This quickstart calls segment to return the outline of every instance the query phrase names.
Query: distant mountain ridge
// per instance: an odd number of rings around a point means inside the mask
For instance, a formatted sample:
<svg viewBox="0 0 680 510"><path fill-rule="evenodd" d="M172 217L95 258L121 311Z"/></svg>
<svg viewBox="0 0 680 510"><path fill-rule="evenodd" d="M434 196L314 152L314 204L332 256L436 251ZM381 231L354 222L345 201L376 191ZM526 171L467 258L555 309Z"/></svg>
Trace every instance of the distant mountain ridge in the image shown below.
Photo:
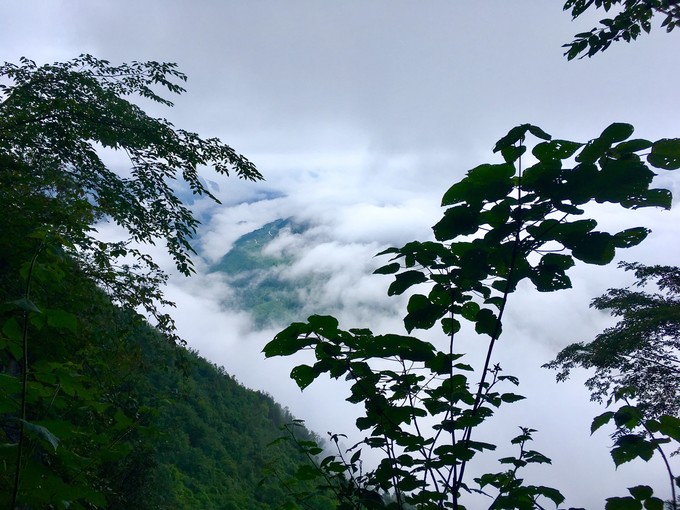
<svg viewBox="0 0 680 510"><path fill-rule="evenodd" d="M229 251L216 263L208 271L222 273L235 294L234 299L228 300L227 304L250 313L256 327L263 328L268 326L285 324L297 319L304 304L301 291L308 286L309 281L304 279L294 282L281 277L281 270L294 261L290 256L276 256L264 252L267 245L285 231L294 235L304 233L310 226L295 221L291 218L280 218L242 236L237 240Z"/></svg>

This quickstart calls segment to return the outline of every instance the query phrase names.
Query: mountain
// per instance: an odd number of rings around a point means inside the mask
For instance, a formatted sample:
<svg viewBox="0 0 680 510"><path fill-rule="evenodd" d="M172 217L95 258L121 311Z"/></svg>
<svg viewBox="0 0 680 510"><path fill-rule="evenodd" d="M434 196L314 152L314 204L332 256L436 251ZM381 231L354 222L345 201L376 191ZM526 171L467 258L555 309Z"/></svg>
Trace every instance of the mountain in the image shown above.
<svg viewBox="0 0 680 510"><path fill-rule="evenodd" d="M187 509L272 510L294 502L285 483L307 459L292 441L275 441L286 434L279 428L294 418L268 395L245 388L223 370L182 346L170 341L135 312L119 308L73 261L59 253L45 255L33 269L30 301L20 298L26 294L23 271L36 243L31 237L8 236L0 239L0 508L10 508L17 478L20 482L16 508L175 510ZM324 495L313 495L309 502L318 510L334 508ZM311 432L298 428L300 440L316 439ZM25 440L19 448L22 424Z"/></svg>
<svg viewBox="0 0 680 510"><path fill-rule="evenodd" d="M302 234L308 229L307 225L294 222L291 218L278 219L240 237L231 248L209 271L222 273L230 286L234 291L234 298L225 304L250 313L256 328L261 328L273 325L281 325L300 319L299 314L304 304L301 291L311 282L307 279L299 279L294 282L282 277L282 270L294 260L290 256L269 254L265 249L267 245L283 233L294 235Z"/></svg>

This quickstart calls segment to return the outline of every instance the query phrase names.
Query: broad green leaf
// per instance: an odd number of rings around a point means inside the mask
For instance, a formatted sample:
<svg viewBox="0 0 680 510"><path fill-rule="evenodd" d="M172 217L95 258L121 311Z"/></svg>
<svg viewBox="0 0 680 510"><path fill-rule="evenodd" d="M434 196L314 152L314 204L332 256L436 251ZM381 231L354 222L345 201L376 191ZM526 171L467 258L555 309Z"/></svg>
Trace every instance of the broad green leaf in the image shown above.
<svg viewBox="0 0 680 510"><path fill-rule="evenodd" d="M395 281L388 287L388 295L400 295L414 285L415 285L429 281L423 272L415 270L409 270L395 276Z"/></svg>
<svg viewBox="0 0 680 510"><path fill-rule="evenodd" d="M674 170L680 168L680 138L673 139L662 139L655 142L649 155L647 160L653 167L669 170Z"/></svg>
<svg viewBox="0 0 680 510"><path fill-rule="evenodd" d="M10 303L20 309L26 312L42 313L40 309L29 299L25 298L21 298Z"/></svg>
<svg viewBox="0 0 680 510"><path fill-rule="evenodd" d="M639 435L633 434L625 434L625 435L617 437L614 448L610 452L616 466L640 458L645 461L649 461L652 457L655 451L655 445Z"/></svg>
<svg viewBox="0 0 680 510"><path fill-rule="evenodd" d="M658 430L663 434L673 439L678 442L680 442L680 420L676 417L668 415L663 415L658 418L659 426Z"/></svg>
<svg viewBox="0 0 680 510"><path fill-rule="evenodd" d="M328 338L332 337L337 333L339 324L337 319L332 316L313 315L308 318L308 323L312 330Z"/></svg>
<svg viewBox="0 0 680 510"><path fill-rule="evenodd" d="M481 309L478 313L475 319L476 322L475 327L476 332L480 334L486 334L493 337L496 332L500 333L501 329L496 316L490 309Z"/></svg>
<svg viewBox="0 0 680 510"><path fill-rule="evenodd" d="M653 490L650 486L644 485L639 485L637 486L628 488L628 490L632 496L636 499L640 501L650 498L653 494Z"/></svg>
<svg viewBox="0 0 680 510"><path fill-rule="evenodd" d="M662 499L655 497L649 497L644 503L644 508L647 510L664 510L665 506L664 502Z"/></svg>
<svg viewBox="0 0 680 510"><path fill-rule="evenodd" d="M615 255L615 245L613 240L613 236L605 232L590 232L584 236L571 246L572 250L572 255L576 258L590 264L605 265L612 261Z"/></svg>
<svg viewBox="0 0 680 510"><path fill-rule="evenodd" d="M649 189L649 190L640 195L622 201L621 204L624 208L636 209L644 207L660 207L667 210L671 209L672 201L672 195L670 191L666 189Z"/></svg>
<svg viewBox="0 0 680 510"><path fill-rule="evenodd" d="M642 510L642 503L631 497L611 497L606 500L605 510Z"/></svg>
<svg viewBox="0 0 680 510"><path fill-rule="evenodd" d="M615 150L621 153L632 153L637 152L648 149L654 145L651 141L643 139L634 139L632 140L624 141L613 147Z"/></svg>
<svg viewBox="0 0 680 510"><path fill-rule="evenodd" d="M501 397L502 401L508 403L512 403L527 398L523 396L511 393L505 393L501 395Z"/></svg>
<svg viewBox="0 0 680 510"><path fill-rule="evenodd" d="M613 123L604 130L600 136L600 138L604 139L611 143L621 142L627 139L632 135L634 131L634 127L632 125L624 123Z"/></svg>
<svg viewBox="0 0 680 510"><path fill-rule="evenodd" d="M610 421L614 417L614 412L608 411L594 418L591 425L591 435L597 430Z"/></svg>
<svg viewBox="0 0 680 510"><path fill-rule="evenodd" d="M393 274L397 272L398 272L401 267L402 266L398 263L391 263L377 269L372 273L375 274Z"/></svg>
<svg viewBox="0 0 680 510"><path fill-rule="evenodd" d="M648 235L652 231L644 227L637 227L624 230L614 235L613 240L614 245L618 248L628 248L640 244Z"/></svg>
<svg viewBox="0 0 680 510"><path fill-rule="evenodd" d="M532 151L532 154L540 161L546 161L558 159L563 160L572 156L577 150L584 145L581 143L562 140L553 140L551 141L537 144Z"/></svg>
<svg viewBox="0 0 680 510"><path fill-rule="evenodd" d="M449 208L446 210L442 219L432 227L435 237L439 241L451 240L461 235L466 235L475 233L479 229L480 219L480 213L477 209L473 208L468 205L462 205Z"/></svg>
<svg viewBox="0 0 680 510"><path fill-rule="evenodd" d="M414 294L409 300L407 307L408 312L404 319L404 325L409 333L414 329L430 329L441 317L446 311L445 307L433 304L426 296L418 294Z"/></svg>
<svg viewBox="0 0 680 510"><path fill-rule="evenodd" d="M500 151L504 148L512 146L519 142L523 141L525 137L526 133L529 129L530 124L523 124L513 128L503 137L497 141L493 149L494 154L495 153Z"/></svg>
<svg viewBox="0 0 680 510"><path fill-rule="evenodd" d="M36 436L40 437L49 443L53 448L55 452L56 452L60 439L57 437L44 426L35 424L23 419L18 420L23 423L25 429L26 429Z"/></svg>
<svg viewBox="0 0 680 510"><path fill-rule="evenodd" d="M265 357L280 356L287 356L293 354L306 347L314 344L318 341L316 339L307 335L312 331L308 324L298 322L291 325L276 335L273 340L266 344L263 350Z"/></svg>
<svg viewBox="0 0 680 510"><path fill-rule="evenodd" d="M464 304L461 308L461 315L466 319L472 321L476 320L477 315L480 310L480 306L475 302L471 301Z"/></svg>
<svg viewBox="0 0 680 510"><path fill-rule="evenodd" d="M303 391L312 382L319 375L313 367L304 364L294 367L291 372L290 376Z"/></svg>
<svg viewBox="0 0 680 510"><path fill-rule="evenodd" d="M501 153L506 163L511 164L518 160L526 151L526 146L508 146L501 149Z"/></svg>
<svg viewBox="0 0 680 510"><path fill-rule="evenodd" d="M47 322L49 326L59 329L67 329L73 333L77 333L77 319L75 315L66 311L55 309L46 309L44 313L47 318Z"/></svg>

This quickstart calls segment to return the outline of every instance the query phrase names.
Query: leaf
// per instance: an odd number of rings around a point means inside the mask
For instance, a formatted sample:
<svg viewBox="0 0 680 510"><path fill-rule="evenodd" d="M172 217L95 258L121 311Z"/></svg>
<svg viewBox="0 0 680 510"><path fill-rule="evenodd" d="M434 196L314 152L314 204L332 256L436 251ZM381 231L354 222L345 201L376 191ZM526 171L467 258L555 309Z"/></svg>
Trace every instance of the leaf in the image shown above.
<svg viewBox="0 0 680 510"><path fill-rule="evenodd" d="M501 395L502 402L511 403L519 401L524 399L527 398L521 395L510 393L505 393Z"/></svg>
<svg viewBox="0 0 680 510"><path fill-rule="evenodd" d="M643 139L633 139L620 143L613 148L618 152L623 153L632 153L647 149L653 146L653 144L651 141Z"/></svg>
<svg viewBox="0 0 680 510"><path fill-rule="evenodd" d="M40 309L29 299L25 298L22 298L11 302L10 303L23 311L28 312L42 313Z"/></svg>
<svg viewBox="0 0 680 510"><path fill-rule="evenodd" d="M661 139L654 143L651 152L647 158L648 163L654 167L669 170L674 170L680 168L680 138L676 138L674 139Z"/></svg>
<svg viewBox="0 0 680 510"><path fill-rule="evenodd" d="M648 510L664 510L665 505L662 499L655 497L649 497L644 503L644 508Z"/></svg>
<svg viewBox="0 0 680 510"><path fill-rule="evenodd" d="M464 304L461 308L461 315L466 319L470 321L476 320L476 317L480 310L480 306L475 302L471 301Z"/></svg>
<svg viewBox="0 0 680 510"><path fill-rule="evenodd" d="M663 434L673 439L678 442L680 442L680 419L674 416L667 415L663 415L658 418L659 426L658 430Z"/></svg>
<svg viewBox="0 0 680 510"><path fill-rule="evenodd" d="M614 412L608 411L594 418L591 427L591 435L597 430L610 421L614 417Z"/></svg>
<svg viewBox="0 0 680 510"><path fill-rule="evenodd" d="M273 340L266 344L263 350L265 357L282 356L286 356L291 355L308 346L312 345L318 341L314 338L307 336L311 331L310 327L304 323L297 322L292 324L276 335Z"/></svg>
<svg viewBox="0 0 680 510"><path fill-rule="evenodd" d="M407 307L408 312L404 319L404 325L409 333L414 329L430 329L441 317L445 313L446 308L440 305L433 304L426 296L418 294L414 294L409 300Z"/></svg>
<svg viewBox="0 0 680 510"><path fill-rule="evenodd" d="M53 448L56 453L58 445L60 441L58 437L51 433L46 427L32 423L23 419L19 419L20 422L23 423L24 427L35 435L47 441Z"/></svg>
<svg viewBox="0 0 680 510"><path fill-rule="evenodd" d="M372 273L375 274L385 274L383 275L392 274L398 272L401 267L400 263L396 263L391 263L381 267L377 269Z"/></svg>
<svg viewBox="0 0 680 510"><path fill-rule="evenodd" d="M59 329L67 329L73 333L77 333L77 319L75 315L64 310L52 309L46 309L45 314L47 318L47 322L49 326Z"/></svg>
<svg viewBox="0 0 680 510"><path fill-rule="evenodd" d="M428 278L421 271L413 270L409 270L395 276L395 281L388 287L388 296L400 295L414 285L427 282Z"/></svg>
<svg viewBox="0 0 680 510"><path fill-rule="evenodd" d="M294 367L291 372L290 376L303 391L312 382L319 375L313 367L304 364Z"/></svg>
<svg viewBox="0 0 680 510"><path fill-rule="evenodd" d="M610 452L616 466L640 458L645 461L649 461L653 456L655 449L655 445L637 434L628 434L620 436L616 439L615 447Z"/></svg>
<svg viewBox="0 0 680 510"><path fill-rule="evenodd" d="M475 319L476 322L475 327L475 331L480 334L486 334L493 337L496 332L500 333L501 329L496 316L490 309L481 309L478 313Z"/></svg>
<svg viewBox="0 0 680 510"><path fill-rule="evenodd" d="M600 136L601 139L604 139L611 143L619 142L623 141L627 139L631 136L634 131L634 127L632 125L625 123L614 123L605 128L605 129Z"/></svg>
<svg viewBox="0 0 680 510"><path fill-rule="evenodd" d="M642 504L634 498L630 497L611 497L606 500L605 510L642 510Z"/></svg>
<svg viewBox="0 0 680 510"><path fill-rule="evenodd" d="M572 249L572 255L576 258L590 264L605 265L612 261L615 255L615 247L612 234L602 232L590 232L573 244Z"/></svg>
<svg viewBox="0 0 680 510"><path fill-rule="evenodd" d="M525 135L529 128L529 124L523 124L513 128L503 137L497 141L493 149L494 154L495 153L500 151L504 148L512 146L518 142L523 141L525 137Z"/></svg>
<svg viewBox="0 0 680 510"><path fill-rule="evenodd" d="M613 240L613 244L618 248L628 248L639 244L647 237L651 230L644 227L637 227L624 230L614 235Z"/></svg>
<svg viewBox="0 0 680 510"><path fill-rule="evenodd" d="M308 323L312 330L328 338L333 337L337 332L339 323L336 317L324 315L313 315L308 318Z"/></svg>
<svg viewBox="0 0 680 510"><path fill-rule="evenodd" d="M432 227L435 237L439 241L444 241L453 239L461 235L466 235L475 233L479 229L480 223L480 212L468 205L459 205L446 210L442 219Z"/></svg>
<svg viewBox="0 0 680 510"><path fill-rule="evenodd" d="M636 499L640 501L650 498L653 494L653 490L650 486L644 485L639 485L634 487L628 488L628 490L632 496Z"/></svg>
<svg viewBox="0 0 680 510"><path fill-rule="evenodd" d="M521 157L526 151L526 146L508 146L501 149L501 153L506 163L511 164Z"/></svg>

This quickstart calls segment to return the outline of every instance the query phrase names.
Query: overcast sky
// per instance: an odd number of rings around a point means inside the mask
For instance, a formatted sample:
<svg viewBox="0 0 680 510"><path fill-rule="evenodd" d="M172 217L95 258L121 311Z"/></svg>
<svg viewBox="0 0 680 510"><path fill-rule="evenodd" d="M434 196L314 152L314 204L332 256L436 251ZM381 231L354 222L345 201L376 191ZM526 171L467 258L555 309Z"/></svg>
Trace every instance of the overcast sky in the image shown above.
<svg viewBox="0 0 680 510"><path fill-rule="evenodd" d="M404 300L384 297L389 278L369 275L381 262L372 256L385 247L431 236L430 227L442 213L438 204L444 191L476 164L498 160L491 152L494 142L518 123L533 122L558 138L588 141L613 121L635 124L637 137L678 137L679 36L657 29L633 44L619 43L592 59L567 62L560 47L575 33L590 29L593 18L572 22L559 1L352 0L52 1L4 0L0 5L0 60L15 62L23 55L42 63L65 60L86 52L116 63L133 60L173 61L189 76L187 91L172 110L153 109L153 113L205 136L217 136L253 161L267 180L256 184L205 175L219 187L222 208L199 201L195 209L205 220L197 239L199 275L192 279L173 278L167 293L179 304L175 314L181 335L205 356L223 366L247 386L270 393L318 432L351 432L356 412L343 403L343 383L323 382L300 392L286 374L301 358L264 360L260 350L276 331L254 331L248 313L225 309L222 303L231 290L217 277L203 270L225 253L239 236L278 218L294 217L313 226L304 236L285 235L269 248L295 254L287 276L322 275L324 284L313 289L308 310L335 310L345 328L367 326L381 332L401 332ZM504 443L522 425L539 429L534 447L553 458L554 467L541 470L533 481L556 486L568 496L567 505L601 508L605 497L626 495L625 487L644 482L667 492L660 459L613 469L605 430L589 437L590 420L603 409L590 403L580 375L565 384L554 384L554 374L539 368L570 342L590 339L610 322L606 315L588 309L589 300L611 287L628 285L631 280L612 265L604 268L576 267L571 291L548 295L522 291L512 298L497 356L506 372L520 377L526 401L508 407L496 421L492 442ZM621 258L649 263L678 264L679 212L643 211L625 215L610 207L595 212L602 225L616 229L645 224L654 230L645 244L623 253ZM657 183L680 191L680 176L665 173ZM437 331L424 335L437 342Z"/></svg>

